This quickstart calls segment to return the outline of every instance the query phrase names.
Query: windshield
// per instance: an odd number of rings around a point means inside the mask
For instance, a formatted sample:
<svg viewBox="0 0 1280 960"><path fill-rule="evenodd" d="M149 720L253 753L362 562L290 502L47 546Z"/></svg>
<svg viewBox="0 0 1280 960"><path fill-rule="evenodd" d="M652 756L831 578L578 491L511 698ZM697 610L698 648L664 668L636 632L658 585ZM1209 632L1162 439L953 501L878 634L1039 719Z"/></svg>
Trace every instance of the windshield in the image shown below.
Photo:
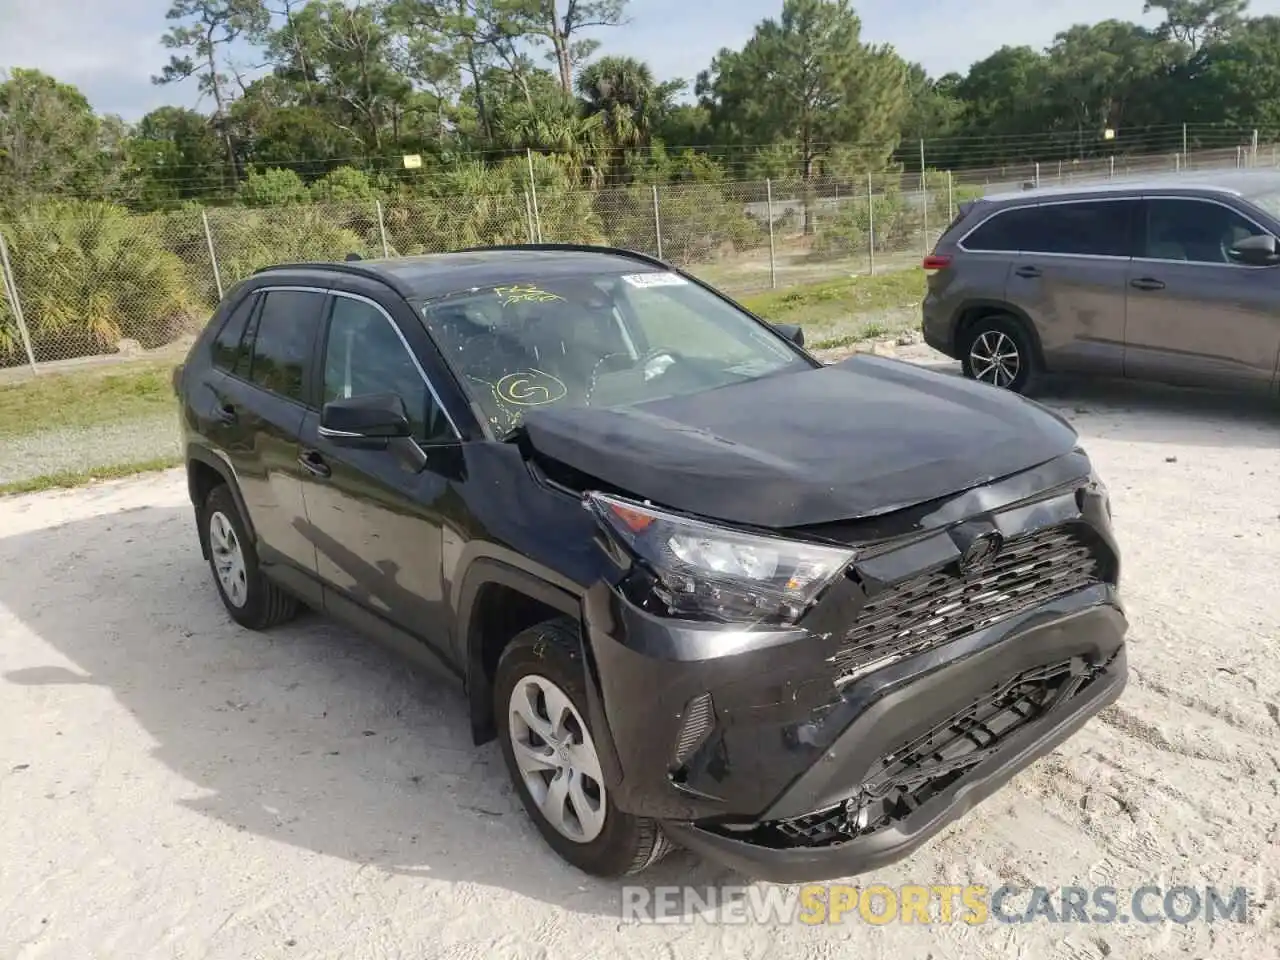
<svg viewBox="0 0 1280 960"><path fill-rule="evenodd" d="M779 336L712 293L672 272L650 272L624 275L559 276L545 281L518 280L505 285L472 289L421 304L425 322L448 361L499 436L509 435L529 409L553 406L619 407L677 395L686 395L778 373L812 368L812 364Z"/></svg>
<svg viewBox="0 0 1280 960"><path fill-rule="evenodd" d="M1270 191L1245 196L1246 198L1270 214L1274 217L1280 218L1280 191Z"/></svg>

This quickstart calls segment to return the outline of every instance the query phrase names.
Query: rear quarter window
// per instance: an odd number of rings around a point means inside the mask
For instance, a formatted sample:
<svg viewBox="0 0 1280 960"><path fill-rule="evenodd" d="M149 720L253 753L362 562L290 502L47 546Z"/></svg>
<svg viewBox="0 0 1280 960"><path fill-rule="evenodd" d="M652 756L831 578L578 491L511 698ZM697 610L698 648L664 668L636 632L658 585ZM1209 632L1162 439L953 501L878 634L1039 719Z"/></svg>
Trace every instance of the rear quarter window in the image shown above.
<svg viewBox="0 0 1280 960"><path fill-rule="evenodd" d="M1131 255L1132 222L1138 201L1126 198L1089 201L1050 202L1031 207L1021 207L998 212L965 238L963 242L965 248L974 251L1013 252L1089 256L1127 257Z"/></svg>

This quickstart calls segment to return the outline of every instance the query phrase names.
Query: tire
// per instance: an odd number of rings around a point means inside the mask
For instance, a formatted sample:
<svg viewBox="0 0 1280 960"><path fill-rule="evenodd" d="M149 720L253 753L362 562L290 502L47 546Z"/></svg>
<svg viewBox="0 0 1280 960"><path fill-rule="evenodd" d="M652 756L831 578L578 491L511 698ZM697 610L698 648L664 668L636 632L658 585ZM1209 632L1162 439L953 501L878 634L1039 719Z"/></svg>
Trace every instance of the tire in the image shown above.
<svg viewBox="0 0 1280 960"><path fill-rule="evenodd" d="M298 601L264 576L261 571L255 547L246 531L246 525L227 485L217 485L207 496L200 517L200 535L204 541L215 583L224 605L233 620L249 629L262 630L288 621L296 615L299 607Z"/></svg>
<svg viewBox="0 0 1280 960"><path fill-rule="evenodd" d="M963 373L967 378L1024 395L1030 395L1038 384L1041 371L1033 343L1023 323L1008 314L992 314L979 318L966 329L960 338L959 349ZM982 359L994 352L1005 358L1015 355L1012 360L1007 359L1001 365L984 365ZM1010 363L1016 365L1016 369L1010 370Z"/></svg>
<svg viewBox="0 0 1280 960"><path fill-rule="evenodd" d="M494 682L494 704L500 745L510 777L526 811L547 844L566 862L590 875L609 879L638 873L660 860L672 847L656 821L619 811L603 785L599 759L587 725L587 703L578 624L569 617L544 622L517 635L501 653ZM560 808L570 815L551 819L532 790L547 796L552 781L566 783ZM558 727L569 735L553 744L537 735L529 719L540 721L543 730L551 730L550 717L556 713L567 719ZM518 748L526 758L536 751L545 755L545 765L526 759L523 769L515 754ZM578 816L573 796L576 775L578 802L586 805L582 816ZM521 714L513 705L524 704Z"/></svg>

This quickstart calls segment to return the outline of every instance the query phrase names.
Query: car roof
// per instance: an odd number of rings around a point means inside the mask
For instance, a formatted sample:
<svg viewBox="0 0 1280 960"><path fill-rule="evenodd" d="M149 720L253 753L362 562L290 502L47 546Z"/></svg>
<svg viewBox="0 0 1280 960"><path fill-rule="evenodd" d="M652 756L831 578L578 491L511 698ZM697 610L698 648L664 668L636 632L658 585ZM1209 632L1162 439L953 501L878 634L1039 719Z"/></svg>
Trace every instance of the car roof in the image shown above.
<svg viewBox="0 0 1280 960"><path fill-rule="evenodd" d="M256 275L299 270L343 273L380 280L408 299L429 299L472 288L565 277L602 276L664 271L672 269L657 259L638 252L604 246L541 244L533 245L485 247L445 253L342 261L279 264L263 268Z"/></svg>
<svg viewBox="0 0 1280 960"><path fill-rule="evenodd" d="M1216 194L1246 197L1269 192L1280 192L1280 172L1273 170L1251 169L1216 170L1127 176L1095 183L1035 188L1018 191L1005 191L985 196L983 200L993 203L1035 202L1041 200L1082 199L1111 195L1129 195L1156 190L1193 194Z"/></svg>

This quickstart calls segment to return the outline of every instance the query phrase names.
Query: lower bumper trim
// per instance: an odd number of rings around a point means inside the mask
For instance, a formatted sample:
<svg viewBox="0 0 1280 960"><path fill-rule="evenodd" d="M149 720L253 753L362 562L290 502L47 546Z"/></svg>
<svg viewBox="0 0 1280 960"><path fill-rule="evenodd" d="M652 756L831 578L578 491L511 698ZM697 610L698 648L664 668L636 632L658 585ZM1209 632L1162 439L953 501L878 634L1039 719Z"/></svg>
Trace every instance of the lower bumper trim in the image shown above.
<svg viewBox="0 0 1280 960"><path fill-rule="evenodd" d="M817 881L853 876L871 871L904 858L998 790L1023 769L1060 746L1100 710L1117 700L1127 684L1125 653L1122 647L1106 672L1080 694L1069 712L1050 714L1012 734L1003 748L904 818L877 831L842 843L821 846L776 848L751 843L685 822L668 822L663 825L671 839L693 851L757 879L781 883Z"/></svg>

